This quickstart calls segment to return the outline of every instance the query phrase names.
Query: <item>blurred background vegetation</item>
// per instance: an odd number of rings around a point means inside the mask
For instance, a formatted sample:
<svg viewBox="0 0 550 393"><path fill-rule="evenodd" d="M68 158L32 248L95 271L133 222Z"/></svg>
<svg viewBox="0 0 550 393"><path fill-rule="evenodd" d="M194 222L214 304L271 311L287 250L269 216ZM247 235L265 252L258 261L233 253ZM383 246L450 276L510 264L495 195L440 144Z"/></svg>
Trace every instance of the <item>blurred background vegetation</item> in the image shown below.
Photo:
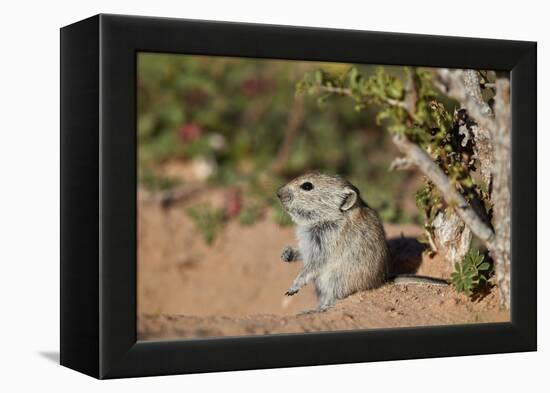
<svg viewBox="0 0 550 393"><path fill-rule="evenodd" d="M414 172L388 172L389 164L396 155L388 133L375 123L376 112L368 110L357 111L345 100L335 100L324 106L323 98L296 94L296 86L306 73L320 69L332 74L345 73L355 66L364 77L375 73L375 66L329 63L140 53L138 59L138 177L140 191L149 194L169 193L189 187L222 188L227 190L225 207L215 209L207 205L194 206L187 211L207 241L211 242L225 221L236 218L242 225L251 225L260 217L268 215L282 225L290 224L289 219L281 210L275 196L276 189L294 177L311 170L342 174L359 188L364 199L379 211L384 221L396 223L421 222L414 198L420 176ZM405 71L402 67L384 67L385 72L402 77Z"/></svg>

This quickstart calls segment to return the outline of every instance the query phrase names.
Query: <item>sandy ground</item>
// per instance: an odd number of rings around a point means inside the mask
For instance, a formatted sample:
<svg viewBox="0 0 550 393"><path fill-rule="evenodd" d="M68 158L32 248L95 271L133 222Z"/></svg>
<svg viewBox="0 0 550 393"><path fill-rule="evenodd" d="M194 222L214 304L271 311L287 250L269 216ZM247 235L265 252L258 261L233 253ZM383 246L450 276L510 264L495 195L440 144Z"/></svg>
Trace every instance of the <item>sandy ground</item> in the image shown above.
<svg viewBox="0 0 550 393"><path fill-rule="evenodd" d="M378 289L355 294L341 301L332 309L324 313L296 314L315 308L314 286L309 285L292 297L285 297L284 293L300 269L300 263L291 264L280 262L279 257L282 246L295 244L294 228L280 227L267 216L250 226L242 226L235 220L231 221L212 245L206 244L185 212L186 204L200 202L201 196L197 196L188 201L165 208L150 202L139 202L138 214L138 339L163 339L357 329L492 322L509 320L509 314L498 309L497 293L495 288L486 296L473 302L446 287L423 285L402 285L388 284ZM408 225L385 225L392 252L392 270L397 273L412 273L445 278L450 275L450 268L436 256L432 258L422 254L422 247L415 239L421 232L420 227ZM220 205L223 193L209 192L209 201Z"/></svg>

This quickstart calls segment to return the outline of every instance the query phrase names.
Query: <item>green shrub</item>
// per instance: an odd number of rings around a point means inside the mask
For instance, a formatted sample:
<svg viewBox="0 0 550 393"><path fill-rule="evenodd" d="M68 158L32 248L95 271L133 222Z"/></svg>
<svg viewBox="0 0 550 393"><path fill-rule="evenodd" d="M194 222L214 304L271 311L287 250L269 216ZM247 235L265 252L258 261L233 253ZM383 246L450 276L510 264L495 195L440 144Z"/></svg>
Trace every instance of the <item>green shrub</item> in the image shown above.
<svg viewBox="0 0 550 393"><path fill-rule="evenodd" d="M397 190L406 175L399 173L388 174L387 169L391 161L391 141L382 128L376 125L372 111L366 110L358 112L348 102L335 100L329 105L318 106L316 97L296 97L295 83L306 73L314 73L319 67L325 78L332 74L347 75L356 88L360 74L366 77L376 75L374 66L333 63L303 62L142 53L138 58L138 162L140 173L149 168L156 170L170 160L188 160L203 157L215 164L216 170L208 180L214 186L235 186L244 191L255 187L259 195L255 196L263 212L273 206L274 190L296 176L311 170L340 174L352 180L370 205L382 212L387 222L405 222L412 213L404 214L404 198L394 198L402 193ZM295 133L280 166L275 172L272 167L274 159L278 158L288 135L291 113L301 113L296 121ZM176 184L168 179L157 179L147 175L139 178L140 184L153 191L169 188ZM392 97L400 97L403 83L393 77L380 76L389 85L382 88ZM280 225L290 225L290 219L277 207L274 211ZM400 67L385 66L384 70L401 78L405 75ZM274 187L256 187L253 183L265 176ZM243 222L255 221L253 211L243 213ZM381 90L373 85L372 90Z"/></svg>
<svg viewBox="0 0 550 393"><path fill-rule="evenodd" d="M252 225L259 219L261 214L261 210L259 206L255 204L250 205L242 209L238 217L239 223L242 225Z"/></svg>
<svg viewBox="0 0 550 393"><path fill-rule="evenodd" d="M193 220L195 227L201 234L204 240L208 244L212 244L223 228L225 223L225 215L223 209L215 209L205 205L202 206L194 207L187 209L188 216Z"/></svg>
<svg viewBox="0 0 550 393"><path fill-rule="evenodd" d="M455 270L451 275L451 282L453 286L457 291L465 294L470 297L477 293L486 286L492 273L492 267L490 263L486 261L483 255L476 250L475 252L471 251L466 255L461 263L455 263Z"/></svg>

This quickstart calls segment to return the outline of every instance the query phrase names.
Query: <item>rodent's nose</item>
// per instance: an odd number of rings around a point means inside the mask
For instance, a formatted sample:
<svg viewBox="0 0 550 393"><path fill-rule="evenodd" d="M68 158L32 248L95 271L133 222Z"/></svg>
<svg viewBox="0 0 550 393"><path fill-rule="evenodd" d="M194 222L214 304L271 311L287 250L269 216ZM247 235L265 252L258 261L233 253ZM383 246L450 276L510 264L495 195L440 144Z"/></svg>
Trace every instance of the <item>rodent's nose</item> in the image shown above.
<svg viewBox="0 0 550 393"><path fill-rule="evenodd" d="M291 199L291 196L288 190L287 190L283 187L281 187L276 193L276 194L281 201L287 201Z"/></svg>

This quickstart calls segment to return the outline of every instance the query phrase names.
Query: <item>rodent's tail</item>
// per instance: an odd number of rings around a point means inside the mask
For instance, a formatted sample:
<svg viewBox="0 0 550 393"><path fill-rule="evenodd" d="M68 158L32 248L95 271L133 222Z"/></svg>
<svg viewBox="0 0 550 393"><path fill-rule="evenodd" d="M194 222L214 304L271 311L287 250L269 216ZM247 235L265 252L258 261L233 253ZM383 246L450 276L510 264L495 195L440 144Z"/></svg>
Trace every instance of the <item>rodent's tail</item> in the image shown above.
<svg viewBox="0 0 550 393"><path fill-rule="evenodd" d="M388 281L392 282L396 284L422 284L435 285L446 286L450 284L447 280L425 276L416 275L410 274L401 274L390 277Z"/></svg>

